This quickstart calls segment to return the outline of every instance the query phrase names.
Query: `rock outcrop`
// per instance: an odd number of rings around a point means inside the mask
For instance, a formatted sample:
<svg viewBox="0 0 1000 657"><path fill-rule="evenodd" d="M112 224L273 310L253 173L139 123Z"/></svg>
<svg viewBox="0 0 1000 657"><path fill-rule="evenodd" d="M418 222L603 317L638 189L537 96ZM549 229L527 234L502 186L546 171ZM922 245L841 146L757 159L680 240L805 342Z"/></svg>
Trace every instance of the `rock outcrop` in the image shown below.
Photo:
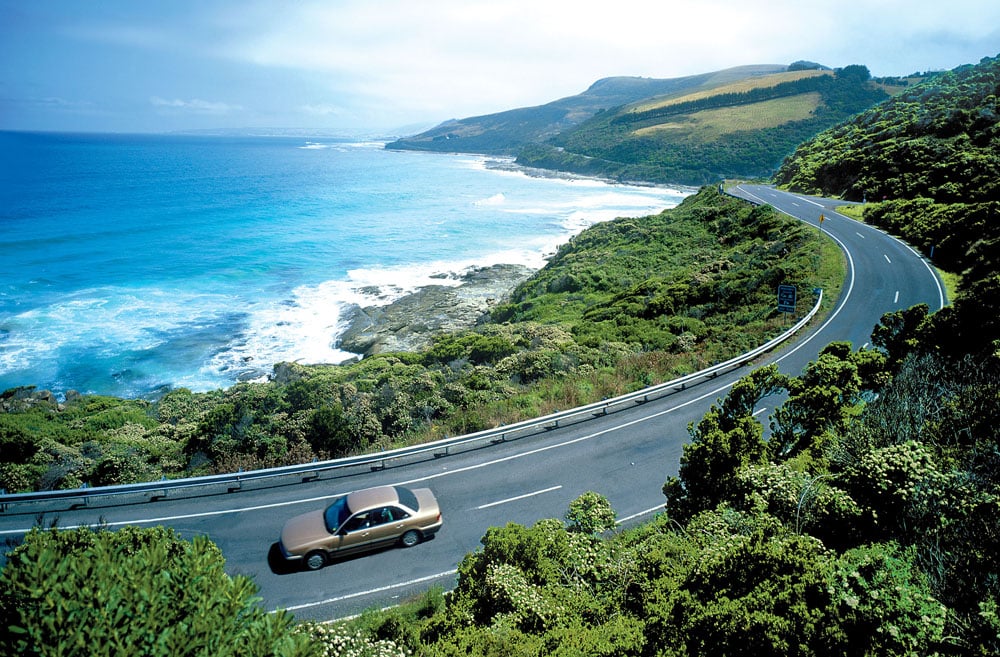
<svg viewBox="0 0 1000 657"><path fill-rule="evenodd" d="M337 347L342 350L363 355L392 351L417 351L430 346L433 335L441 331L455 331L473 326L496 304L507 298L514 288L533 274L533 269L520 265L501 264L472 270L465 274L459 286L430 285L385 306L357 307L353 310L348 327L337 341Z"/></svg>

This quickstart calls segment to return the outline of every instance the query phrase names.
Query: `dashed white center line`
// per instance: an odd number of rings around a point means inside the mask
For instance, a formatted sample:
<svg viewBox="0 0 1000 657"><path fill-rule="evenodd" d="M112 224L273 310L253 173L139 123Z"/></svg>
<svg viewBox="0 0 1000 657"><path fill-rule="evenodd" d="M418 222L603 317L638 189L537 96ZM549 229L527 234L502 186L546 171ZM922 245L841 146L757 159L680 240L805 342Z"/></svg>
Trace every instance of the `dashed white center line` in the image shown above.
<svg viewBox="0 0 1000 657"><path fill-rule="evenodd" d="M562 488L562 485L556 486L526 494L501 500L476 507L479 510L531 497L554 491Z"/></svg>
<svg viewBox="0 0 1000 657"><path fill-rule="evenodd" d="M891 264L892 262L888 255L884 254L884 258L885 258L887 262Z"/></svg>

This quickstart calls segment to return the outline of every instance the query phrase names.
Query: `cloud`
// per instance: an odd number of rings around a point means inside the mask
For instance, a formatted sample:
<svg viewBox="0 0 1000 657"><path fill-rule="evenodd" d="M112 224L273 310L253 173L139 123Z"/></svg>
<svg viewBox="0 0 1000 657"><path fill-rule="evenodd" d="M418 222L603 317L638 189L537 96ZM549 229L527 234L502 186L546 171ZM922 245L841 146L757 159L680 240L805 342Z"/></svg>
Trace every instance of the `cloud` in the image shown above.
<svg viewBox="0 0 1000 657"><path fill-rule="evenodd" d="M329 104L304 104L299 107L299 110L304 113L314 116L338 116L346 113L343 107Z"/></svg>
<svg viewBox="0 0 1000 657"><path fill-rule="evenodd" d="M218 51L235 60L276 70L308 72L316 82L344 99L353 112L375 114L393 111L417 117L465 116L542 103L581 92L599 78L617 75L675 77L751 63L786 63L809 56L816 33L830 22L829 15L800 0L776 0L766 10L731 0L672 3L625 0L614 8L568 0L506 0L502 3L471 3L466 0L430 0L416 4L407 0L381 0L377 3L348 0L341 2L300 2L270 16L269 21L243 26L236 38L219 43ZM786 51L775 53L775 43Z"/></svg>
<svg viewBox="0 0 1000 657"><path fill-rule="evenodd" d="M874 75L896 75L973 63L1000 51L1000 3L973 0L815 0L622 0L612 5L567 0L480 2L465 0L295 0L213 0L198 3L49 0L45 3L21 3L23 20L0 24L0 39L8 60L0 59L0 79L7 78L11 91L2 95L90 99L111 116L155 129L164 124L225 122L226 115L243 124L280 125L291 123L365 129L441 121L539 104L582 92L598 79L611 76L679 77L750 64L784 64L807 59L834 67L864 63ZM145 115L135 106L147 98Z"/></svg>
<svg viewBox="0 0 1000 657"><path fill-rule="evenodd" d="M224 115L244 110L243 106L198 99L185 100L179 99L167 99L157 96L150 97L150 103L154 106L160 108L173 109L188 112L201 114Z"/></svg>

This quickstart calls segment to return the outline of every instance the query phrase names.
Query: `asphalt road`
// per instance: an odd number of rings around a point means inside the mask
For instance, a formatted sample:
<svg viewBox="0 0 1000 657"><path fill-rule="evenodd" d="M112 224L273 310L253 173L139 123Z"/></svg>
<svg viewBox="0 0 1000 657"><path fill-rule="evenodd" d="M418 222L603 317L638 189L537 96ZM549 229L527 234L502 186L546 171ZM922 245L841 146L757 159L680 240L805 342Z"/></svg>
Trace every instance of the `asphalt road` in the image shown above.
<svg viewBox="0 0 1000 657"><path fill-rule="evenodd" d="M623 524L642 522L663 507L661 487L667 477L676 473L689 422L696 422L733 382L750 371L745 368L675 394L587 422L420 463L343 475L332 472L313 482L208 496L98 509L84 508L39 516L13 508L0 515L0 538L15 539L37 522L67 526L106 523L113 527L128 524L173 526L183 537L206 534L223 550L229 573L250 575L257 582L266 609L290 608L298 618L338 619L374 606L388 606L437 584L449 589L455 583L457 566L465 554L475 550L488 528L512 522L529 525L544 517L562 518L570 501L591 489L607 496ZM767 203L830 234L848 254L848 277L833 312L803 332L800 338L757 363L779 362L783 370L796 375L829 341L850 340L856 348L866 345L882 313L924 302L937 311L946 301L936 273L909 247L879 231L837 214L833 209L842 202L787 194L765 186L745 185L730 191L753 201ZM315 573L286 568L276 556L274 545L283 522L292 515L325 506L331 498L354 489L389 483L432 487L441 504L446 524L435 538L410 549L393 549L338 561ZM768 399L758 411L766 427Z"/></svg>

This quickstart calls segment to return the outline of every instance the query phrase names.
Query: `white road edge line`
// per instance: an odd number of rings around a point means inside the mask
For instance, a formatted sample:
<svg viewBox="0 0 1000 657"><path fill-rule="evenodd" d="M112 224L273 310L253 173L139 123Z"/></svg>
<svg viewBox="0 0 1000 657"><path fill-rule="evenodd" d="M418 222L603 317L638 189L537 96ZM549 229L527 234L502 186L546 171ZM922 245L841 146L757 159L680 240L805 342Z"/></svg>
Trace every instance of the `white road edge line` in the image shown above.
<svg viewBox="0 0 1000 657"><path fill-rule="evenodd" d="M653 513L663 511L665 511L665 503L656 506L616 520L616 524L620 525L633 519Z"/></svg>
<svg viewBox="0 0 1000 657"><path fill-rule="evenodd" d="M364 591L331 598L325 600L281 608L287 611L292 611L335 603L355 598L379 593L394 589L408 586L421 584L441 578L457 574L457 569L453 569L448 571L411 580Z"/></svg>
<svg viewBox="0 0 1000 657"><path fill-rule="evenodd" d="M539 495L561 489L562 485L558 485L549 488L513 497L490 503L479 506L475 509L480 510L527 498Z"/></svg>

